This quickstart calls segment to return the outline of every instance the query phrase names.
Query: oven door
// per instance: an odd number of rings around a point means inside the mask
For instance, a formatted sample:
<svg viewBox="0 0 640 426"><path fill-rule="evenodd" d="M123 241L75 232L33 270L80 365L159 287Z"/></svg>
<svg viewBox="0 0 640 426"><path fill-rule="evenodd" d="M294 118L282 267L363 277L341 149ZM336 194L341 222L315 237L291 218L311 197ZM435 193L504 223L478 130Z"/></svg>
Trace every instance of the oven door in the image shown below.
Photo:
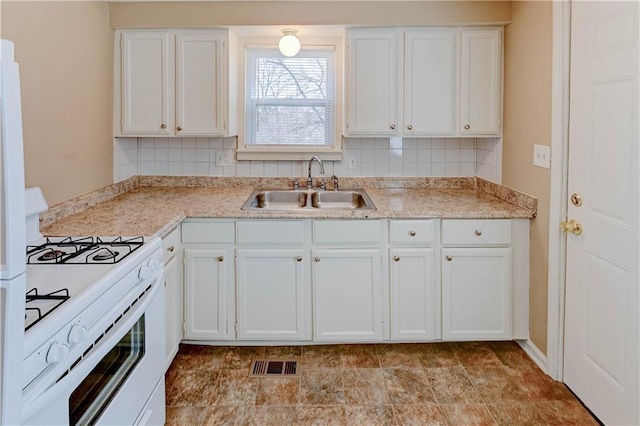
<svg viewBox="0 0 640 426"><path fill-rule="evenodd" d="M164 294L162 290L162 270L154 276L153 284L145 299L132 307L127 317L116 324L117 329L111 330L77 365L73 365L68 373L47 390L29 397L23 407L23 424L54 424L77 425L96 424L115 425L134 424L137 420L159 382L164 380L163 372L165 348ZM162 410L161 418L164 423L164 394L161 402L155 404L156 409ZM152 418L159 418L156 413ZM153 395L157 403L158 397Z"/></svg>

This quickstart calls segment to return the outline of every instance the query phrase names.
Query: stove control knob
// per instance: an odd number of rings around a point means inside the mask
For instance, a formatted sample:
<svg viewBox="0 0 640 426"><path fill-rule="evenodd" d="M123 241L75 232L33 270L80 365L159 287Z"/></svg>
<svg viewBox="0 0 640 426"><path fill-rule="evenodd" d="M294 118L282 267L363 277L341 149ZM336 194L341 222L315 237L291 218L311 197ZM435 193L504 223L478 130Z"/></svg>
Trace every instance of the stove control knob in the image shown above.
<svg viewBox="0 0 640 426"><path fill-rule="evenodd" d="M160 270L161 266L159 261L156 259L151 259L148 264L148 265L151 270L155 272L159 270Z"/></svg>
<svg viewBox="0 0 640 426"><path fill-rule="evenodd" d="M152 272L150 268L146 266L144 266L140 268L139 273L139 279L144 280L151 278L152 274Z"/></svg>
<svg viewBox="0 0 640 426"><path fill-rule="evenodd" d="M67 345L56 341L52 343L47 353L46 358L46 362L50 364L62 362L67 358L68 354L68 349Z"/></svg>
<svg viewBox="0 0 640 426"><path fill-rule="evenodd" d="M87 336L87 328L78 324L74 324L71 329L68 336L68 340L69 344L76 344L81 343L86 340Z"/></svg>

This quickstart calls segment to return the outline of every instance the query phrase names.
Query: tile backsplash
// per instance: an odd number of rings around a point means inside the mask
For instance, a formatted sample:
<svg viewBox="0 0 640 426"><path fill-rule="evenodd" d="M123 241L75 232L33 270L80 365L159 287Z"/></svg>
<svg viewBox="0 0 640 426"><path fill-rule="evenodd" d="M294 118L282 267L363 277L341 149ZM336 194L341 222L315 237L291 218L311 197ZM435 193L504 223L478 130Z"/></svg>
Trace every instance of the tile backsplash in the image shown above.
<svg viewBox="0 0 640 426"><path fill-rule="evenodd" d="M324 161L325 175L378 177L409 176L479 176L497 183L501 181L501 160L502 142L500 138L479 139L459 138L345 138L343 146L343 161ZM234 161L235 138L114 138L114 182L118 182L137 174L143 175L206 176L262 176L301 177L307 174L307 161ZM223 165L219 158L221 153L227 154L231 161Z"/></svg>

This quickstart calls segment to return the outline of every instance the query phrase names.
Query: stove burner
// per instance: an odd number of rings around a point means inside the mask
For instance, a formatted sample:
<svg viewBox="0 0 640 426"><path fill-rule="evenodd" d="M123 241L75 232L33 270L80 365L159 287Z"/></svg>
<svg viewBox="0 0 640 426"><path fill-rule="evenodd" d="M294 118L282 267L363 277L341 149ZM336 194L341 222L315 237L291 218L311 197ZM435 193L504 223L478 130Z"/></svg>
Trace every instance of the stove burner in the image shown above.
<svg viewBox="0 0 640 426"><path fill-rule="evenodd" d="M47 261L56 260L60 258L67 253L63 252L65 251L51 249L51 250L46 252L37 258L38 261Z"/></svg>
<svg viewBox="0 0 640 426"><path fill-rule="evenodd" d="M31 312L35 314L35 321L25 327L25 331L29 330L32 327L70 298L69 290L65 288L46 294L39 294L37 288L34 288L26 293L25 319L27 318L27 314ZM40 301L51 301L52 304L48 306L31 306L30 303L36 303ZM46 311L42 312L44 308Z"/></svg>
<svg viewBox="0 0 640 426"><path fill-rule="evenodd" d="M105 248L100 252L92 257L93 260L98 261L102 261L111 260L118 256L119 252L117 251L112 251L108 249Z"/></svg>

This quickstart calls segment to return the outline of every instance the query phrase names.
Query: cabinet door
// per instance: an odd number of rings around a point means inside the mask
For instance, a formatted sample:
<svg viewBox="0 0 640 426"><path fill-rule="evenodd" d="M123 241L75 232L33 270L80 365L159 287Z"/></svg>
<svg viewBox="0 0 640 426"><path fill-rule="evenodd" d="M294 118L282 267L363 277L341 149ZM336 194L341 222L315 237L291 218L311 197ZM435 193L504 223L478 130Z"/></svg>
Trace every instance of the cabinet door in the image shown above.
<svg viewBox="0 0 640 426"><path fill-rule="evenodd" d="M442 253L443 260L442 264L443 282L442 286L443 340L454 340L511 339L511 261L510 248L443 248Z"/></svg>
<svg viewBox="0 0 640 426"><path fill-rule="evenodd" d="M348 135L395 135L399 132L398 111L398 100L399 36L396 30L374 32L349 32L347 43L347 118L346 123Z"/></svg>
<svg viewBox="0 0 640 426"><path fill-rule="evenodd" d="M396 248L390 250L391 302L391 340L433 340L438 337L437 328L440 300L439 293L434 276L434 250L430 248L416 249Z"/></svg>
<svg viewBox="0 0 640 426"><path fill-rule="evenodd" d="M176 38L176 110L175 129L177 135L223 135L222 87L223 83L222 65L223 59L223 35L219 33L177 33Z"/></svg>
<svg viewBox="0 0 640 426"><path fill-rule="evenodd" d="M276 339L287 339L300 340L304 339L306 319L305 304L306 295L304 265L308 264L308 259L304 259L304 249L237 249L237 284L238 296L237 307L238 339L253 340Z"/></svg>
<svg viewBox="0 0 640 426"><path fill-rule="evenodd" d="M186 327L185 338L197 340L207 340L226 339L228 335L227 307L228 299L233 294L228 288L233 278L233 259L231 251L223 248L207 249L184 248L185 264L185 293L186 297L185 310Z"/></svg>
<svg viewBox="0 0 640 426"><path fill-rule="evenodd" d="M486 29L482 30L461 30L461 76L460 127L459 131L463 135L498 135L500 130L501 68L501 31L497 29Z"/></svg>
<svg viewBox="0 0 640 426"><path fill-rule="evenodd" d="M169 37L166 31L124 31L121 35L121 62L122 66L121 99L121 132L128 135L145 134L170 135L171 130L168 116L169 100L169 84L168 51Z"/></svg>
<svg viewBox="0 0 640 426"><path fill-rule="evenodd" d="M183 307L182 277L181 272L180 261L176 255L165 265L165 272L164 283L165 289L166 329L166 368L169 367L179 348L179 344L182 339Z"/></svg>
<svg viewBox="0 0 640 426"><path fill-rule="evenodd" d="M427 30L406 31L405 36L404 107L404 134L410 136L437 135L451 135L454 131L454 78L455 74L454 53L454 31L447 29Z"/></svg>
<svg viewBox="0 0 640 426"><path fill-rule="evenodd" d="M379 249L325 249L313 251L312 267L314 300L314 341L382 341L382 314L381 295L382 291L381 272L381 254Z"/></svg>

